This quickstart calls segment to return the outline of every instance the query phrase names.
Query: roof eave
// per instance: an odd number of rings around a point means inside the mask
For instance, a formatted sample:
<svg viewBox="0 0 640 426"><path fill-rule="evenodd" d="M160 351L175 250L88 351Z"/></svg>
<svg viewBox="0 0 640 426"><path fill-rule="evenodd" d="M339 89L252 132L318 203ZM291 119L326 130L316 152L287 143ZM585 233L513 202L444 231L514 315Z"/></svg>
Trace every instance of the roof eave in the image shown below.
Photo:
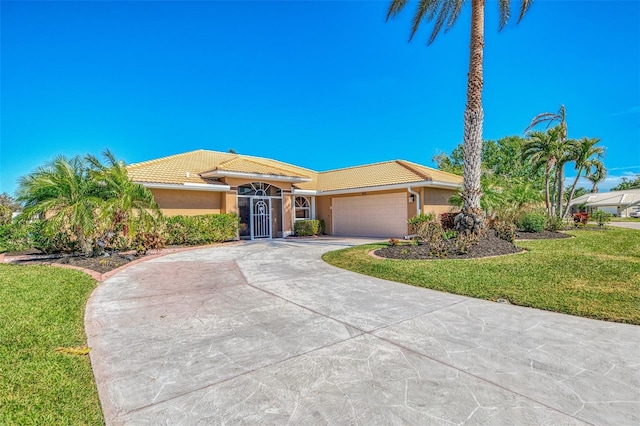
<svg viewBox="0 0 640 426"><path fill-rule="evenodd" d="M143 182L134 182L144 186L151 189L172 189L179 190L202 191L223 192L230 191L230 186L228 185L211 184L199 183L189 183L189 182L173 184L165 183Z"/></svg>
<svg viewBox="0 0 640 426"><path fill-rule="evenodd" d="M352 193L357 193L373 191L380 191L398 189L408 189L409 187L413 188L428 187L446 189L458 189L463 185L453 183L437 181L417 181L415 182L411 182L398 184L384 185L370 186L366 187L350 188L341 189L337 190L317 191L317 196L328 195L336 195Z"/></svg>

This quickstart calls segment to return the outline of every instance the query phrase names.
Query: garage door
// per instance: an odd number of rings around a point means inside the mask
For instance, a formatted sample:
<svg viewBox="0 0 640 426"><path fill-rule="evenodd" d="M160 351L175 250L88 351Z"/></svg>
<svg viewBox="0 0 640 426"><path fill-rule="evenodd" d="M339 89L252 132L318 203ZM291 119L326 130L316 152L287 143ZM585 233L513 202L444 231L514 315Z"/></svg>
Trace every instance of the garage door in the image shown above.
<svg viewBox="0 0 640 426"><path fill-rule="evenodd" d="M332 210L333 234L340 236L356 236L379 237L401 237L407 234L407 193L396 193L395 194L371 195L352 197L337 197L332 199Z"/></svg>

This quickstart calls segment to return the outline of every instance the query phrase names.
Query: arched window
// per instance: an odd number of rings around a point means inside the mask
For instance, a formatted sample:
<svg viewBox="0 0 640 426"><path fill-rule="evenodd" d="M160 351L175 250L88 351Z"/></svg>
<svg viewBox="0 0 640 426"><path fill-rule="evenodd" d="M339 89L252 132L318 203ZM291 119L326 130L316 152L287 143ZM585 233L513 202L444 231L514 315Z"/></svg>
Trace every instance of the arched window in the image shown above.
<svg viewBox="0 0 640 426"><path fill-rule="evenodd" d="M238 187L238 195L251 196L281 196L282 192L280 188L271 185L263 182L254 182L249 184L243 185Z"/></svg>
<svg viewBox="0 0 640 426"><path fill-rule="evenodd" d="M300 220L311 219L311 211L309 199L305 197L297 196L299 197L295 197L295 220Z"/></svg>

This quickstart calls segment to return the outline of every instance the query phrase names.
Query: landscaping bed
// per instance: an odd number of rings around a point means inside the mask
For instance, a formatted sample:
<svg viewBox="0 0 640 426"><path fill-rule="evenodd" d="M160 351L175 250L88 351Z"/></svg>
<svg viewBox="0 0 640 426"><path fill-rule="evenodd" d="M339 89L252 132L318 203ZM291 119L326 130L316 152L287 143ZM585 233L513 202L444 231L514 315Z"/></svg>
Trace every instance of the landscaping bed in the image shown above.
<svg viewBox="0 0 640 426"><path fill-rule="evenodd" d="M39 265L43 265L60 264L74 266L92 270L101 273L105 273L118 268L132 261L145 256L128 253L115 253L93 257L88 257L76 254L56 255L29 254L20 256L15 260L11 262L16 264Z"/></svg>
<svg viewBox="0 0 640 426"><path fill-rule="evenodd" d="M569 238L572 236L565 233L545 230L540 232L534 232L516 231L516 239L528 240L549 239Z"/></svg>
<svg viewBox="0 0 640 426"><path fill-rule="evenodd" d="M456 252L453 246L453 240L449 240L445 242L449 247L448 253L444 256L433 255L429 244L417 245L403 245L391 246L379 249L374 252L376 256L395 259L440 259L444 258L449 259L469 259L495 256L518 253L523 250L513 244L496 236L494 232L488 232L482 236L477 244L470 246L466 253L462 253Z"/></svg>

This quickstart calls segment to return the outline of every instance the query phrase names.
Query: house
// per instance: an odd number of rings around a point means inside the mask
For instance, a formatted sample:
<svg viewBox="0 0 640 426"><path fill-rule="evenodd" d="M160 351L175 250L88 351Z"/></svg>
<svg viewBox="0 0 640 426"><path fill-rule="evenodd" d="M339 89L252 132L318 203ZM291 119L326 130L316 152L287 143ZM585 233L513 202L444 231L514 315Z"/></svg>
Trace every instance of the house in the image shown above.
<svg viewBox="0 0 640 426"><path fill-rule="evenodd" d="M407 219L419 213L440 213L452 210L448 200L462 185L462 177L402 160L390 161L322 172L318 172L272 159L205 150L198 150L134 164L127 167L129 176L135 181L149 188L165 215L192 215L216 213L238 213L241 222L240 237L248 239L285 237L292 234L294 221L308 219L323 219L327 234L339 236L400 237L408 234Z"/></svg>
<svg viewBox="0 0 640 426"><path fill-rule="evenodd" d="M614 191L599 193L591 193L583 195L572 200L571 205L571 213L583 211L590 213L596 210L603 210L611 213L615 216L624 217L628 217L631 212L640 209L640 189L629 189L631 190Z"/></svg>

